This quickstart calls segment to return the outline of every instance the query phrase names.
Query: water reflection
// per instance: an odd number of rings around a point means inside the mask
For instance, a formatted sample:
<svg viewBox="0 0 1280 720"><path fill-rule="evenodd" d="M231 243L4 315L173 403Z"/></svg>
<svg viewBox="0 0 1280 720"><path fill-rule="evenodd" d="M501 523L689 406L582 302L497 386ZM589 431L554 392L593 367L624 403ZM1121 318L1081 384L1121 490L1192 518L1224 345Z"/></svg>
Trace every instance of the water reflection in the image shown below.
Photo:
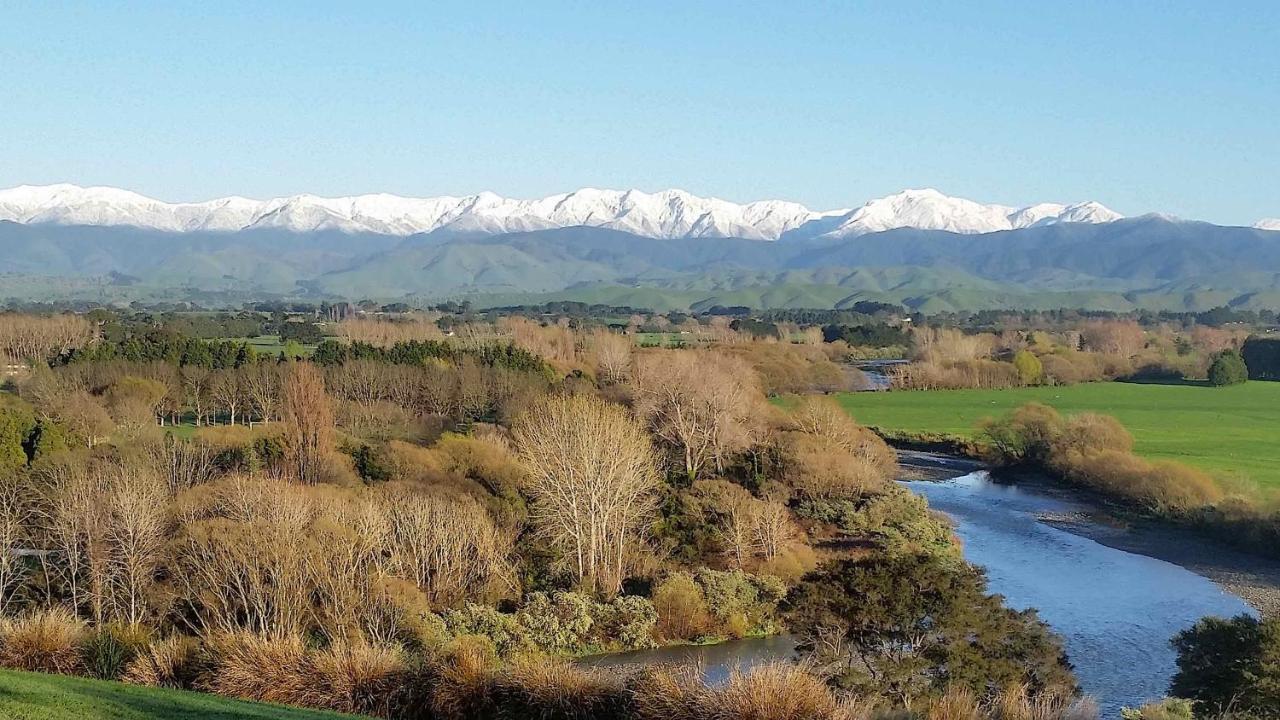
<svg viewBox="0 0 1280 720"><path fill-rule="evenodd" d="M653 665L657 664L691 666L699 668L705 681L713 684L724 682L734 670L746 671L755 666L772 661L790 659L794 656L795 644L791 637L782 636L736 640L714 645L666 647L582 658L581 663L601 667L619 667Z"/></svg>

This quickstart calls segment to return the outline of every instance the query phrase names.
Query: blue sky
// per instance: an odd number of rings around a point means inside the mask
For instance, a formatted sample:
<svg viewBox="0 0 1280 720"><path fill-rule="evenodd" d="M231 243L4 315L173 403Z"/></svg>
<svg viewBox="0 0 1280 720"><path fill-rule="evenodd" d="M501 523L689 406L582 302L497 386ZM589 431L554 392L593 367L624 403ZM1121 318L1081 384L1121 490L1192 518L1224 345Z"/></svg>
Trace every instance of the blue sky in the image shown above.
<svg viewBox="0 0 1280 720"><path fill-rule="evenodd" d="M738 201L784 197L821 209L848 206L907 187L929 187L987 202L1098 199L1127 214L1154 210L1241 225L1280 214L1280 2L1131 2L801 3L797 2L367 3L65 3L0 3L0 186L61 181L122 186L168 200L194 200L235 193L260 197L308 192L330 195L383 191L409 195L464 194L485 190L525 198L582 187L679 188Z"/></svg>

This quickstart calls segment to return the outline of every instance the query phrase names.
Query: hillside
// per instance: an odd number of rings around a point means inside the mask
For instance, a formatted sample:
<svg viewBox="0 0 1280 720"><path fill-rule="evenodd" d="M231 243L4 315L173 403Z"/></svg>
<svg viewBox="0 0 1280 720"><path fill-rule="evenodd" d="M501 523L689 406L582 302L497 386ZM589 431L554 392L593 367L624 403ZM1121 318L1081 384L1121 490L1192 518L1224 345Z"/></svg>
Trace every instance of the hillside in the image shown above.
<svg viewBox="0 0 1280 720"><path fill-rule="evenodd" d="M0 222L0 245L6 249L5 275L0 277L0 298L114 301L227 297L230 301L278 297L433 301L469 297L482 304L520 299L568 299L626 303L629 296L649 296L655 309L698 308L717 304L762 307L843 307L863 299L900 303L922 311L1073 307L1114 310L1202 310L1225 304L1246 308L1275 307L1280 299L1280 232L1144 217L1100 223L1057 223L981 234L902 228L845 237L822 235L773 241L726 237L675 238L647 237L616 229L580 226L496 234L447 230L406 236L326 230L299 233L278 228L223 232L176 232L124 227L73 226Z"/></svg>

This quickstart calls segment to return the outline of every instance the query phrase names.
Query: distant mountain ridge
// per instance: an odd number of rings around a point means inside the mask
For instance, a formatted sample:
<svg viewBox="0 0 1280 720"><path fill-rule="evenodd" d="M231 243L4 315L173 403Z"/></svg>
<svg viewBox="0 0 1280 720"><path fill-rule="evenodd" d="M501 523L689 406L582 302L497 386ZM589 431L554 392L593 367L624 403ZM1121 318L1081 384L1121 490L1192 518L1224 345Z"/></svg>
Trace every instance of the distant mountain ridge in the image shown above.
<svg viewBox="0 0 1280 720"><path fill-rule="evenodd" d="M1280 308L1280 232L1185 221L1150 215L1101 223L1052 223L979 234L903 227L842 237L827 231L803 239L788 235L776 243L744 238L649 238L621 230L583 225L497 234L441 230L409 236L330 229L300 232L270 226L238 231L163 231L124 226L78 226L0 221L0 243L5 261L0 271L0 298L55 300L199 299L207 303L271 297L432 301L462 298L577 298L663 308L731 304L773 307L840 306L866 298L933 310L1038 307L1205 309L1219 305Z"/></svg>
<svg viewBox="0 0 1280 720"><path fill-rule="evenodd" d="M259 201L236 196L195 203L166 203L120 188L63 185L21 186L0 191L0 219L25 224L135 227L173 232L234 232L259 229L281 229L299 232L332 231L403 236L440 231L492 235L580 226L619 230L650 239L737 238L763 240L851 237L902 227L974 234L1064 222L1106 223L1123 216L1094 201L1073 204L1042 203L1022 208L987 204L951 197L932 189L910 190L873 200L853 210L813 211L795 202L771 200L740 204L674 190L655 192L584 189L533 200L515 200L487 192L463 197L410 198L386 194L331 198L302 195Z"/></svg>

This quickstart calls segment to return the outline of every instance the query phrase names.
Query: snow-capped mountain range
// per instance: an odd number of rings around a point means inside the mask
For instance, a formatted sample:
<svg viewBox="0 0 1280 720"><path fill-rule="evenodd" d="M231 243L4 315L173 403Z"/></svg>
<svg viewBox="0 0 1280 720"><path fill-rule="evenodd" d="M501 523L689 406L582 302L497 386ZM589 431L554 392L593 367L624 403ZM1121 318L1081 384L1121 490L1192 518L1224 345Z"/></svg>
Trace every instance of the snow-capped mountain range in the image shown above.
<svg viewBox="0 0 1280 720"><path fill-rule="evenodd" d="M948 196L932 189L909 190L870 201L858 208L819 212L788 201L764 201L740 204L674 190L655 192L584 189L533 200L508 199L489 192L463 197L410 198L386 194L333 198L302 195L259 201L236 196L196 203L167 203L122 189L59 184L46 186L22 186L0 191L0 219L25 224L50 223L63 225L130 226L176 232L203 231L236 231L260 228L280 228L301 232L331 230L403 236L445 229L486 234L497 234L584 225L614 229L648 237L672 239L718 237L775 240L788 236L845 238L902 227L975 234L1064 222L1106 223L1123 216L1096 202L1069 204L1043 203L1022 208L986 204Z"/></svg>
<svg viewBox="0 0 1280 720"><path fill-rule="evenodd" d="M1280 218L1266 218L1257 222L1254 227L1258 229L1274 231L1280 231Z"/></svg>

